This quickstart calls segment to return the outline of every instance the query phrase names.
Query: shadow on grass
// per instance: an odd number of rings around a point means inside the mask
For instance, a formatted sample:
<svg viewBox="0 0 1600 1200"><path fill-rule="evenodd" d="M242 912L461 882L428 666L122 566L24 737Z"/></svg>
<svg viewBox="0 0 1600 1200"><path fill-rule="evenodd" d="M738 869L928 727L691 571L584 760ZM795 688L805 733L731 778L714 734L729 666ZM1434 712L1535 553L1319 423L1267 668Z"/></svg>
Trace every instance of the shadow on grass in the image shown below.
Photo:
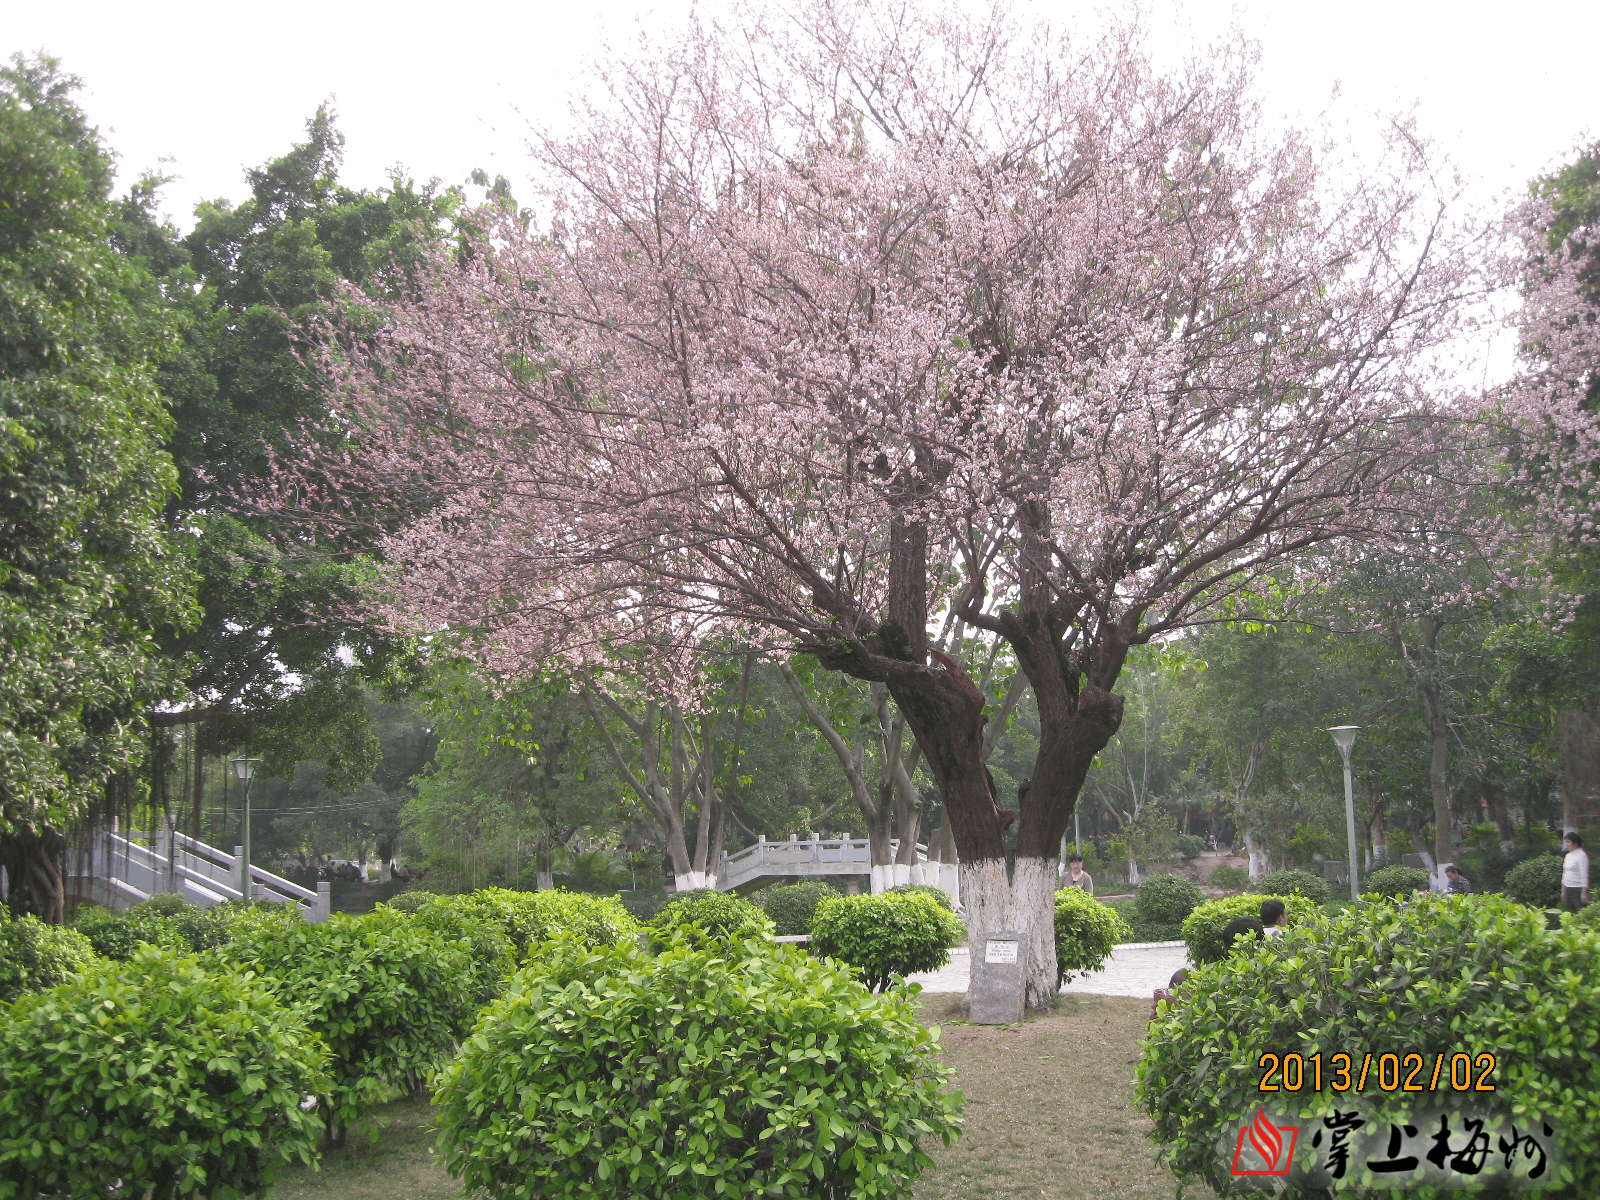
<svg viewBox="0 0 1600 1200"><path fill-rule="evenodd" d="M1150 1008L1149 1000L1064 993L1049 1012L1031 1015L1015 1026L984 1026L965 1023L960 995L936 994L919 998L922 1020L942 1025L943 1063L958 1072L954 1083L966 1100L963 1136L950 1146L925 1147L936 1164L913 1189L916 1200L977 1200L981 1198L1044 1198L1048 1200L1153 1200L1176 1195L1175 1177L1156 1161L1147 1133L1151 1122L1133 1108L1133 1073ZM1184 1195L1197 1198L1215 1195L1207 1187L1188 1185Z"/></svg>
<svg viewBox="0 0 1600 1200"><path fill-rule="evenodd" d="M273 1194L276 1200L457 1200L464 1194L461 1184L448 1176L433 1154L435 1131L432 1109L427 1100L406 1098L379 1107L378 1116L384 1123L375 1140L352 1132L347 1146L326 1151L317 1170L298 1166L279 1174Z"/></svg>

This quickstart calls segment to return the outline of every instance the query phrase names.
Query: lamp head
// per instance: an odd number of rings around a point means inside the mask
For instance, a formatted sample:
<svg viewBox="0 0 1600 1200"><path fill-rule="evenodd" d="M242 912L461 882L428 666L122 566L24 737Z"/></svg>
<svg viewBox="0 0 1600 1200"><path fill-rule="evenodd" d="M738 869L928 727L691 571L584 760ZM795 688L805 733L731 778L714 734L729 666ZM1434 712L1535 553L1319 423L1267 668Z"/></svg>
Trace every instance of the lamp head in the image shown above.
<svg viewBox="0 0 1600 1200"><path fill-rule="evenodd" d="M249 781L253 776L255 767L261 760L257 758L242 757L231 760L237 778L242 781Z"/></svg>
<svg viewBox="0 0 1600 1200"><path fill-rule="evenodd" d="M1360 727L1356 726L1338 726L1327 729L1342 752L1348 754L1352 748Z"/></svg>

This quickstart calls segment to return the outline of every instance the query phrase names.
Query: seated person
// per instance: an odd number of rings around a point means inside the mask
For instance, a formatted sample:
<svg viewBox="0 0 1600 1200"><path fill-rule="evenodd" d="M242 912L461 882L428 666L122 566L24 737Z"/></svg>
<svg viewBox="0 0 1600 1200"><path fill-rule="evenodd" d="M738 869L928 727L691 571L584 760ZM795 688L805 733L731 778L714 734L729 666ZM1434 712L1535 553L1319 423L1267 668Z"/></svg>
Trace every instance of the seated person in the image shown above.
<svg viewBox="0 0 1600 1200"><path fill-rule="evenodd" d="M1457 865L1453 863L1446 866L1445 871L1447 883L1447 891L1451 894L1470 894L1472 890L1471 882L1461 872Z"/></svg>
<svg viewBox="0 0 1600 1200"><path fill-rule="evenodd" d="M1261 940L1264 936L1264 926L1258 918L1249 916L1242 916L1230 922L1224 929L1222 935L1226 954L1241 948L1241 943L1253 940Z"/></svg>
<svg viewBox="0 0 1600 1200"><path fill-rule="evenodd" d="M1286 905L1282 899L1271 898L1262 902L1260 910L1260 920L1263 927L1265 936L1272 937L1281 935L1287 925Z"/></svg>
<svg viewBox="0 0 1600 1200"><path fill-rule="evenodd" d="M1188 977L1189 973L1186 969L1180 969L1173 974L1167 987L1155 989L1153 996L1152 1009L1150 1020L1155 1020L1160 1002L1166 999L1170 1004L1174 1004L1178 1001L1174 990Z"/></svg>

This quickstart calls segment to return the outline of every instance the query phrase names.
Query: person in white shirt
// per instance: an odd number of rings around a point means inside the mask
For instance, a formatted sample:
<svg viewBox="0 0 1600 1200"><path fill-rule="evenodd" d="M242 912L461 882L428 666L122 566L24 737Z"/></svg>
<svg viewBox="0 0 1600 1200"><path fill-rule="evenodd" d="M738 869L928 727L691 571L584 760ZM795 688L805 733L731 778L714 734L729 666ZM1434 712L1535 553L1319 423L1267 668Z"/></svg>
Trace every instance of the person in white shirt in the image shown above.
<svg viewBox="0 0 1600 1200"><path fill-rule="evenodd" d="M1576 832L1570 832L1565 835L1566 852L1563 865L1562 882L1564 907L1571 912L1575 912L1589 901L1589 858L1583 847L1582 837Z"/></svg>
<svg viewBox="0 0 1600 1200"><path fill-rule="evenodd" d="M1287 925L1286 906L1281 899L1269 899L1262 902L1260 910L1260 919L1264 928L1264 935L1268 937L1280 936Z"/></svg>

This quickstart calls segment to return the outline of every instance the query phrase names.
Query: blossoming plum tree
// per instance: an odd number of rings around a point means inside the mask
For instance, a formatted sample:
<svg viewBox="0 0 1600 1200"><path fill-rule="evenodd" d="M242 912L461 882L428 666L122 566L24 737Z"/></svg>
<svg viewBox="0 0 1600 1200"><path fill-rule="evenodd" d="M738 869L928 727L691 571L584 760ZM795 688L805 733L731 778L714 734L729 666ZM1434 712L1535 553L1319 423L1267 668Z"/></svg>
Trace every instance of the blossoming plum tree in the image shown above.
<svg viewBox="0 0 1600 1200"><path fill-rule="evenodd" d="M617 646L648 646L661 664L706 642L813 654L822 665L888 687L938 784L962 863L961 887L972 930L1026 930L1028 1003L1044 1004L1057 989L1052 914L1055 855L1089 765L1122 719L1115 687L1129 648L1205 620L1298 552L1372 529L1418 501L1406 479L1460 409L1439 380L1466 301L1482 287L1468 236L1450 224L1423 146L1397 126L1387 157L1327 179L1322 148L1298 133L1267 134L1248 96L1249 48L1222 47L1174 72L1158 72L1129 27L1080 43L994 15L982 20L820 0L788 19L751 12L735 34L695 25L677 48L603 69L604 98L581 110L573 135L534 134L548 223L535 229L510 216L465 253L438 261L419 294L332 332L324 346L343 387L337 425L308 432L305 455L281 465L270 501L331 529L380 511L390 523L388 612L413 630L462 630L497 671L558 661L596 671ZM1031 687L1041 724L1037 760L1015 812L1000 810L983 764L985 704L959 656L938 650L929 626L956 620L1006 642ZM1003 836L1016 821L1015 870L1008 874ZM1471 479L1440 478L1427 503Z"/></svg>

